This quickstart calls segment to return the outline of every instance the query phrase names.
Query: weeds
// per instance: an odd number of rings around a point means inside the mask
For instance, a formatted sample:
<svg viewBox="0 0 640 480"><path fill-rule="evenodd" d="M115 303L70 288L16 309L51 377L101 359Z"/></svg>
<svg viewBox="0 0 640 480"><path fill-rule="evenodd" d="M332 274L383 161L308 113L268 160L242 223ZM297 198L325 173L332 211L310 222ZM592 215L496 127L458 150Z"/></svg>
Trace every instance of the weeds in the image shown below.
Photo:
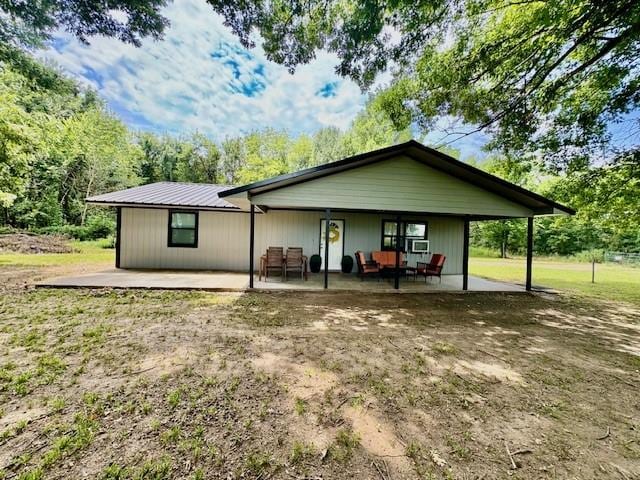
<svg viewBox="0 0 640 480"><path fill-rule="evenodd" d="M254 452L247 457L245 461L245 467L248 471L257 476L261 476L261 474L271 468L275 465L274 459L266 452Z"/></svg>
<svg viewBox="0 0 640 480"><path fill-rule="evenodd" d="M289 459L291 464L298 464L316 455L315 448L310 444L304 443L296 440L293 444L291 453Z"/></svg>
<svg viewBox="0 0 640 480"><path fill-rule="evenodd" d="M302 415L306 412L308 405L307 401L301 398L296 397L294 405L294 409L297 414L301 416Z"/></svg>
<svg viewBox="0 0 640 480"><path fill-rule="evenodd" d="M438 355L455 355L458 351L456 347L453 344L439 341L434 343L431 348L434 353Z"/></svg>
<svg viewBox="0 0 640 480"><path fill-rule="evenodd" d="M167 396L167 402L168 404L171 409L175 409L179 404L180 403L182 394L180 389L178 389L171 391Z"/></svg>
<svg viewBox="0 0 640 480"><path fill-rule="evenodd" d="M337 461L342 463L348 460L352 457L354 451L360 444L360 436L350 429L340 429L337 433L334 441L329 450L330 456Z"/></svg>

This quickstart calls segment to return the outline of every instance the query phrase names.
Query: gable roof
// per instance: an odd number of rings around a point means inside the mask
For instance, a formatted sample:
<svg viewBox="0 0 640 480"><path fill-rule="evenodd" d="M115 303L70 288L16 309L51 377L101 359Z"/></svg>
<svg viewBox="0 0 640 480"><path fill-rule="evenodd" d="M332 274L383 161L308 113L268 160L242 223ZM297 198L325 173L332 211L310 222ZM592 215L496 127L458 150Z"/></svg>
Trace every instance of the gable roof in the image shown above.
<svg viewBox="0 0 640 480"><path fill-rule="evenodd" d="M388 159L400 155L405 155L428 166L441 171L507 199L529 208L536 214L566 213L572 216L576 211L552 200L460 161L435 149L425 146L414 140L407 142L358 155L342 160L275 177L246 185L227 189L218 193L222 198L236 195L245 192L252 195L286 187Z"/></svg>
<svg viewBox="0 0 640 480"><path fill-rule="evenodd" d="M184 183L174 182L158 182L86 198L88 203L112 206L119 206L188 207L206 209L240 210L238 207L221 198L218 194L233 187L211 184Z"/></svg>

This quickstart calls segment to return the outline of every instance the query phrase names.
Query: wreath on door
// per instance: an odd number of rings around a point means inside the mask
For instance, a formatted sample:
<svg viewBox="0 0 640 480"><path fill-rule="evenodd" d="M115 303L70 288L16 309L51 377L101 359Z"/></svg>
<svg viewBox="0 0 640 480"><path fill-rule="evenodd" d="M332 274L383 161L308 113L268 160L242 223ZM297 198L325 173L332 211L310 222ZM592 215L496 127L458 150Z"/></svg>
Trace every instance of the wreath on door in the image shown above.
<svg viewBox="0 0 640 480"><path fill-rule="evenodd" d="M334 222L330 222L329 243L334 243L338 242L340 238L340 234L338 225Z"/></svg>

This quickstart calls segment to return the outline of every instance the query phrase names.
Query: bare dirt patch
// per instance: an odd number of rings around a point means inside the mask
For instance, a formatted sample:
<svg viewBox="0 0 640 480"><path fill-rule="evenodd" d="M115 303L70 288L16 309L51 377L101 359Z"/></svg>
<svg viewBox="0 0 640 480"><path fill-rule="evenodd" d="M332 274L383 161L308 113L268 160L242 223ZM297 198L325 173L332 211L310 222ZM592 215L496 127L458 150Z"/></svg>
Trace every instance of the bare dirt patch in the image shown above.
<svg viewBox="0 0 640 480"><path fill-rule="evenodd" d="M10 234L0 234L0 252L31 253L35 254L42 253L70 253L74 251L69 244L69 238L59 235L40 235L24 233L12 233Z"/></svg>
<svg viewBox="0 0 640 480"><path fill-rule="evenodd" d="M122 478L394 478L582 478L638 478L640 459L640 358L635 354L640 313L631 307L613 309L561 297L491 294L434 296L422 295L276 294L218 294L178 292L37 289L16 291L0 298L0 468L6 478Z"/></svg>

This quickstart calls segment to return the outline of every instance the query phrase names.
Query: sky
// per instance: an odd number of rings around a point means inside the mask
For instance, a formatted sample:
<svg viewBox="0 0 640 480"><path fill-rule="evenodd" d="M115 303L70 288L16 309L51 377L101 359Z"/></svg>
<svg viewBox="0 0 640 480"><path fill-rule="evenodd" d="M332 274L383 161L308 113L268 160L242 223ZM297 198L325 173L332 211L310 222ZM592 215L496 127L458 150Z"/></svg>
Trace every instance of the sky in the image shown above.
<svg viewBox="0 0 640 480"><path fill-rule="evenodd" d="M72 76L95 89L107 102L111 110L133 129L180 135L198 131L217 141L268 127L285 130L295 136L304 133L311 134L320 128L330 126L346 129L365 103L366 96L354 82L334 74L337 56L321 51L313 62L299 67L293 76L283 67L268 61L259 45L251 50L244 49L234 35L223 25L222 20L203 0L176 0L163 11L171 23L162 41L144 40L141 47L130 46L114 39L94 37L88 47L64 32L56 34L42 56L56 63ZM454 143L452 147L461 149L463 154L477 152L485 139L477 135ZM437 144L442 134L434 131L426 140L432 144Z"/></svg>
<svg viewBox="0 0 640 480"><path fill-rule="evenodd" d="M161 41L145 40L139 48L109 38L95 37L87 47L65 33L57 34L44 54L73 76L95 88L108 103L111 109L129 125L136 128L177 134L197 130L218 139L268 127L288 130L291 134L308 133L330 124L345 129L363 105L366 98L353 82L336 76L334 72L336 57L327 53L320 53L315 61L299 68L293 76L283 67L267 61L261 47L245 50L204 0L176 0L167 7L164 13L172 24Z"/></svg>

